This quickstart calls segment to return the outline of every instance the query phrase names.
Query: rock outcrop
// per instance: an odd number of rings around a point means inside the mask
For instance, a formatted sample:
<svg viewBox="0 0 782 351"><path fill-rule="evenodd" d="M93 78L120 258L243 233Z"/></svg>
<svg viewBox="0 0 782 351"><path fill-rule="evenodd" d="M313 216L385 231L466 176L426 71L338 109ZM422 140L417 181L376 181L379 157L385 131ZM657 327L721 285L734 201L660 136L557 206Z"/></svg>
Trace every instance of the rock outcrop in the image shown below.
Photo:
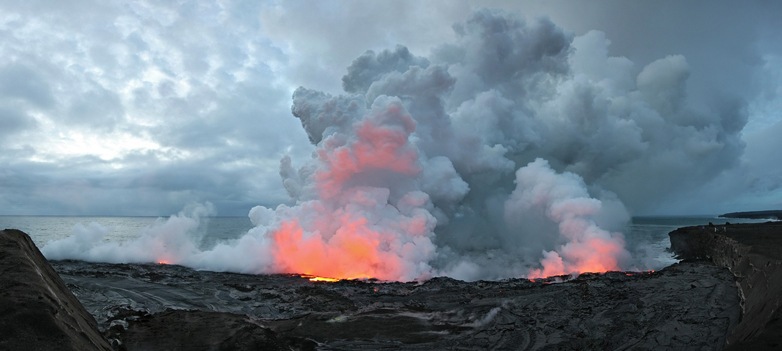
<svg viewBox="0 0 782 351"><path fill-rule="evenodd" d="M45 259L27 234L17 230L2 230L0 236L0 350L111 350L110 346L100 333L95 320L84 308Z"/></svg>
<svg viewBox="0 0 782 351"><path fill-rule="evenodd" d="M742 317L740 322L728 337L729 348L739 350L778 349L782 348L782 276L782 222L769 222L760 224L739 224L713 225L681 228L670 233L671 248L681 259L708 259L718 265L728 268L734 275L741 299Z"/></svg>

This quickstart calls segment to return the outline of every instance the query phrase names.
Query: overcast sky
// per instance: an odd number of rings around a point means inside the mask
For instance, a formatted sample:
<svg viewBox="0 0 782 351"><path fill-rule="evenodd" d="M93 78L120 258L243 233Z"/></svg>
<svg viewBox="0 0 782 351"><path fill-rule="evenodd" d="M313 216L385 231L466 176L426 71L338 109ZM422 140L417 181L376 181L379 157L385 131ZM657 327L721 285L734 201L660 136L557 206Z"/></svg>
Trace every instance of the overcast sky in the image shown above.
<svg viewBox="0 0 782 351"><path fill-rule="evenodd" d="M212 202L220 215L246 215L252 206L291 202L280 178L280 160L287 155L295 162L309 158L314 149L299 121L291 115L292 94L298 86L339 95L348 66L367 50L381 51L403 45L415 56L436 58L443 43L461 43L456 28L481 7L498 8L530 21L548 17L578 47L603 36L609 43L606 55L623 59L640 87L660 72L658 60L669 58L664 68L686 63L684 91L689 106L703 114L729 112L732 117L715 117L730 142L725 167L708 166L704 172L694 169L677 173L679 178L666 175L663 181L687 184L685 188L665 187L664 195L651 201L637 200L635 187L655 186L655 167L637 168L625 174L601 174L597 182L620 195L634 214L705 214L739 210L782 208L782 84L782 45L779 40L782 1L549 1L545 2L385 1L0 1L0 215L169 215L192 202Z"/></svg>

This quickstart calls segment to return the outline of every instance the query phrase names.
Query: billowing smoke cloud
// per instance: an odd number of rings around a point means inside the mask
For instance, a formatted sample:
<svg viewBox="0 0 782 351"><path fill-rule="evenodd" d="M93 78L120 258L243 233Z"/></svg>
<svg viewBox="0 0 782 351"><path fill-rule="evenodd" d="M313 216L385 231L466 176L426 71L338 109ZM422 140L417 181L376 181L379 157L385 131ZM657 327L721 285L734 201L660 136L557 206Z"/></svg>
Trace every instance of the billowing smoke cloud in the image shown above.
<svg viewBox="0 0 782 351"><path fill-rule="evenodd" d="M602 208L602 202L590 197L581 178L573 173L556 174L549 166L548 162L542 159L538 159L516 172L517 187L506 202L505 207L506 222L514 225L521 231L526 227L525 216L535 215L548 220L557 225L560 242L554 249L543 253L542 268L530 270L529 277L543 277L578 272L601 272L613 270L620 266L619 261L628 259L628 253L625 249L622 235L618 233L611 233L601 228L596 217L600 215Z"/></svg>
<svg viewBox="0 0 782 351"><path fill-rule="evenodd" d="M256 227L241 238L204 251L191 244L163 246L163 252L133 258L168 261L200 268L246 272L291 272L343 278L373 277L395 281L446 275L464 279L489 279L639 268L625 248L621 228L630 219L625 204L634 211L732 167L743 147L738 134L747 120L740 102L726 100L713 109L687 99L688 62L684 56L670 55L640 68L626 58L608 56L609 41L597 30L574 38L546 19L529 23L509 14L486 10L455 26L457 41L434 48L429 58L416 56L403 46L377 53L368 50L351 64L342 80L345 94L336 96L304 88L294 91L292 111L317 149L310 160L281 160L282 183L296 204L272 209L258 206L249 212ZM135 241L120 248L100 243L83 248L84 238L78 236L49 244L44 251L51 258L69 257L77 251L76 257L104 260L128 256L122 250L134 251ZM140 245L161 245L151 237L142 236ZM190 217L182 215L170 218L170 223Z"/></svg>

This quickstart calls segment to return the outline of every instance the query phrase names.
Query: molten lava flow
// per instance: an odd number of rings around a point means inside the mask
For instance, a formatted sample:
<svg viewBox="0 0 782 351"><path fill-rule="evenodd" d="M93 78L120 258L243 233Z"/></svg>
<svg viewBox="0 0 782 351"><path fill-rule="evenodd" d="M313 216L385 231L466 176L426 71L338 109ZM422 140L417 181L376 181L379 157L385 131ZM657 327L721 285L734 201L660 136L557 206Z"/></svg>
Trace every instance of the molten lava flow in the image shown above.
<svg viewBox="0 0 782 351"><path fill-rule="evenodd" d="M165 259L159 259L157 262L157 264L165 265L169 265L170 263L171 262Z"/></svg>
<svg viewBox="0 0 782 351"><path fill-rule="evenodd" d="M303 278L307 278L309 281L314 282L326 282L331 283L340 281L341 279L325 277L308 275L299 275Z"/></svg>
<svg viewBox="0 0 782 351"><path fill-rule="evenodd" d="M339 279L323 277L313 277L309 279L309 280L313 282L336 282L341 280Z"/></svg>

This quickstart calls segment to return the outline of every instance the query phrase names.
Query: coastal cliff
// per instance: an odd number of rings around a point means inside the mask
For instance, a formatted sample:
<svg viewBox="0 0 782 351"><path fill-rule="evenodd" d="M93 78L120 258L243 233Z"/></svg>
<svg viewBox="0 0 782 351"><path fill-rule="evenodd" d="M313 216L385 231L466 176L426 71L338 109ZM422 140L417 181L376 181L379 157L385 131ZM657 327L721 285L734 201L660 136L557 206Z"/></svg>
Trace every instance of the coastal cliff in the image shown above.
<svg viewBox="0 0 782 351"><path fill-rule="evenodd" d="M0 234L0 271L2 275L0 282L0 350L112 350L110 346L98 330L95 319L88 313L59 276L47 262L28 235L18 230L2 230Z"/></svg>
<svg viewBox="0 0 782 351"><path fill-rule="evenodd" d="M742 319L727 338L728 349L777 349L782 347L782 313L780 306L782 302L782 222L769 222L758 224L736 224L714 225L681 228L670 233L671 249L681 258L685 260L707 259L718 265L729 269L734 275L741 299Z"/></svg>

